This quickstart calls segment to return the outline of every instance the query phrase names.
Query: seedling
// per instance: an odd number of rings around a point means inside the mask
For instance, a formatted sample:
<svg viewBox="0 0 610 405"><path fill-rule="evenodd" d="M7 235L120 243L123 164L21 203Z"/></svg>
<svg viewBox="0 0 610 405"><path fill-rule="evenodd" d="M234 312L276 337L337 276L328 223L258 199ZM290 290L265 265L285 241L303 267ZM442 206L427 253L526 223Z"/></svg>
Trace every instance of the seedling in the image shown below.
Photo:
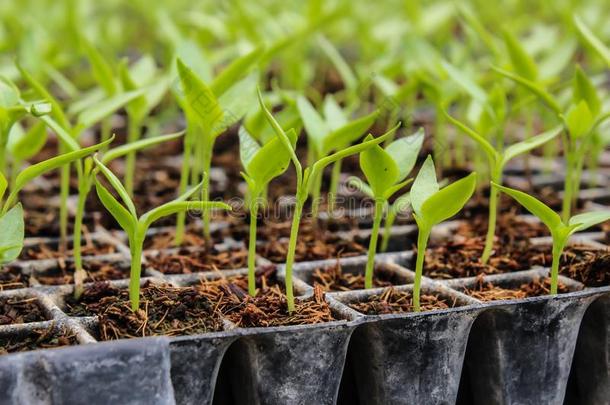
<svg viewBox="0 0 610 405"><path fill-rule="evenodd" d="M333 152L341 150L362 137L374 122L378 115L377 111L352 121L348 121L346 114L330 94L324 101L324 116L320 115L306 98L301 95L297 100L297 106L308 137L308 164L310 165L314 162L328 156ZM335 199L341 171L341 160L337 160L333 165L329 195L329 213L334 210ZM313 180L311 192L312 200L312 217L317 220L320 199L322 175Z"/></svg>
<svg viewBox="0 0 610 405"><path fill-rule="evenodd" d="M17 259L23 247L24 237L24 215L22 205L18 203L0 216L0 228L2 231L0 234L0 265L10 262ZM8 185L7 181L4 175L0 172L0 202L2 202Z"/></svg>
<svg viewBox="0 0 610 405"><path fill-rule="evenodd" d="M245 76L258 60L261 54L262 49L258 48L248 54L237 59L207 86L179 57L176 63L182 89L182 94L176 94L184 112L187 122L187 134L185 138L183 165L181 174L180 193L184 192L188 185L190 176L192 185L198 183L199 179L203 177L202 200L208 200L209 196L210 181L209 177L213 148L216 138L222 134L226 129L242 118L251 105L248 99L247 94L253 94L257 79L256 73ZM178 246L183 240L185 222L185 216L183 212L178 215L175 242ZM211 240L209 210L203 210L203 232L207 241ZM194 154L196 164L191 169L191 160Z"/></svg>
<svg viewBox="0 0 610 405"><path fill-rule="evenodd" d="M487 157L491 181L501 185L504 167L511 159L524 154L538 147L555 138L561 132L562 128L558 127L543 133L516 143L502 151L502 142L497 149L483 136L451 116L445 111L444 113L447 119L471 139L477 143ZM490 188L489 201L488 227L485 241L485 246L480 260L486 264L490 257L492 252L495 233L498 199L498 191L492 187Z"/></svg>
<svg viewBox="0 0 610 405"><path fill-rule="evenodd" d="M610 117L610 111L602 112L602 106L597 91L589 79L578 66L573 77L572 103L566 111L561 108L559 99L550 94L542 84L530 80L515 73L494 67L495 71L519 84L533 93L548 107L553 111L562 124L567 135L563 135L563 141L566 166L565 186L562 207L562 218L565 223L569 220L572 207L578 197L583 166L585 157L590 149L596 130L600 124Z"/></svg>
<svg viewBox="0 0 610 405"><path fill-rule="evenodd" d="M570 218L566 221L562 221L561 217L550 208L537 199L523 192L493 183L492 185L512 197L531 213L547 226L551 234L552 240L552 255L551 278L551 284L550 295L557 295L559 267L561 255L571 235L576 232L585 230L591 227L604 222L610 219L610 212L606 211L595 211L576 215Z"/></svg>
<svg viewBox="0 0 610 405"><path fill-rule="evenodd" d="M415 271L415 278L413 288L413 311L420 312L420 298L421 280L427 243L433 226L440 223L457 214L471 197L476 187L476 173L472 173L465 177L441 189L437 181L433 160L429 155L421 168L412 186L410 194L411 202L414 211L413 216L418 226L417 255Z"/></svg>
<svg viewBox="0 0 610 405"><path fill-rule="evenodd" d="M407 178L414 166L424 138L424 132L421 128L417 133L411 136L399 139L388 145L385 149L380 146L373 146L360 153L360 166L368 182L367 187L370 191L375 202L373 226L368 251L368 257L365 272L365 288L372 288L373 282L374 259L377 248L378 235L383 214L389 198L413 180ZM370 134L365 140L372 140Z"/></svg>
<svg viewBox="0 0 610 405"><path fill-rule="evenodd" d="M151 224L164 217L174 215L179 212L185 212L191 210L231 209L230 205L220 202L198 201L187 201L200 190L201 185L193 188L174 200L155 208L140 216L136 212L135 206L125 188L117 177L98 159L93 157L97 169L108 181L117 193L122 201L124 206L115 198L97 178L95 180L97 195L104 206L116 220L127 235L131 254L131 266L130 271L129 294L132 310L137 311L139 304L140 281L143 247L147 231Z"/></svg>
<svg viewBox="0 0 610 405"><path fill-rule="evenodd" d="M266 116L286 150L290 153L290 159L295 167L297 180L296 203L291 226L291 230L285 266L285 275L287 306L289 312L293 312L295 307L294 300L292 280L292 271L295 255L300 222L304 205L309 195L309 191L317 178L328 165L348 156L356 154L381 143L390 136L394 129L379 137L364 142L360 144L348 147L329 156L324 157L310 164L310 166L303 169L301 164L297 157L292 145L290 138L280 126L266 107L263 101L262 95L259 90L258 94L260 106L264 111Z"/></svg>
<svg viewBox="0 0 610 405"><path fill-rule="evenodd" d="M279 137L275 137L262 146L250 135L246 129L242 126L239 131L240 149L240 155L244 171L241 173L247 184L248 190L250 221L248 263L248 286L249 294L254 296L256 292L255 273L257 226L258 209L262 202L263 193L270 181L286 171L290 162L290 155ZM290 144L293 150L296 145L297 135L293 129L285 133L290 140Z"/></svg>

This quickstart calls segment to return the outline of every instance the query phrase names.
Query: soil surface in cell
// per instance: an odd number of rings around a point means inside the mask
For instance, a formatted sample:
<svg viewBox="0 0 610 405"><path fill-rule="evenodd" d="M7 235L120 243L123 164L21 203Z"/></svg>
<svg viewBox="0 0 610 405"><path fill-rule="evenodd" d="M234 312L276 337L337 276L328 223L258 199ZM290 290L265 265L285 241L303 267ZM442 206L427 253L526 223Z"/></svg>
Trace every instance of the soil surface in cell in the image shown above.
<svg viewBox="0 0 610 405"><path fill-rule="evenodd" d="M155 269L166 274L186 274L198 272L223 270L243 268L247 266L248 251L243 248L230 248L226 250L218 250L212 247L210 249L203 247L195 250L181 249L175 253L162 253L147 255L148 264Z"/></svg>
<svg viewBox="0 0 610 405"><path fill-rule="evenodd" d="M331 292L357 290L365 289L365 282L364 269L359 273L354 273L343 271L342 266L338 263L333 266L329 267L315 269L312 275L312 281L315 286L320 286L324 291ZM373 277L373 288L383 287L404 284L404 280L392 270L383 266L376 266Z"/></svg>
<svg viewBox="0 0 610 405"><path fill-rule="evenodd" d="M582 283L588 287L600 287L610 285L610 252L606 250L604 251L592 251L584 247L575 247L563 252L562 257L560 271L561 274Z"/></svg>
<svg viewBox="0 0 610 405"><path fill-rule="evenodd" d="M549 278L536 278L530 282L524 283L515 288L506 288L492 283L485 280L484 276L479 276L475 285L471 288L463 288L464 293L472 297L481 301L491 301L504 300L519 299L549 295L551 283ZM570 292L570 290L564 283L558 282L558 294Z"/></svg>
<svg viewBox="0 0 610 405"><path fill-rule="evenodd" d="M16 267L5 266L0 268L0 291L14 289L25 288L29 286L30 276L22 273L20 269Z"/></svg>
<svg viewBox="0 0 610 405"><path fill-rule="evenodd" d="M0 325L20 324L25 323L37 322L46 320L43 309L39 304L37 298L33 297L0 297Z"/></svg>
<svg viewBox="0 0 610 405"><path fill-rule="evenodd" d="M381 294L372 296L362 301L348 304L350 307L366 315L376 315L400 313L413 312L412 296L411 292L399 291L392 288L387 288ZM420 299L420 311L430 311L451 308L456 306L456 302L452 300L433 294L427 294L422 292Z"/></svg>
<svg viewBox="0 0 610 405"><path fill-rule="evenodd" d="M129 277L129 270L128 265L98 260L88 260L83 262L83 267L86 272L85 282L92 282L124 279ZM33 277L43 285L57 285L74 284L74 279L75 267L73 261L67 262L58 258L57 266L45 271L38 273Z"/></svg>
<svg viewBox="0 0 610 405"><path fill-rule="evenodd" d="M73 251L60 248L56 243L51 244L43 243L25 247L24 248L20 255L19 260L33 260L56 259L74 256L73 255ZM87 256L104 255L116 253L116 249L113 244L105 242L92 240L86 236L83 239L83 243L81 251L82 256Z"/></svg>
<svg viewBox="0 0 610 405"><path fill-rule="evenodd" d="M73 316L98 316L98 335L101 340L109 340L160 335L173 336L198 334L223 330L223 325L217 305L198 289L194 287L176 287L168 285L161 285L148 282L142 286L140 293L140 305L137 311L132 311L127 289L120 289L112 286L107 283L96 283L87 287L80 298L76 301L72 296L66 297L66 304L67 312Z"/></svg>
<svg viewBox="0 0 610 405"><path fill-rule="evenodd" d="M37 329L24 336L0 337L0 355L11 353L29 351L33 350L54 348L74 345L78 344L77 339L75 334L64 330L58 331L52 326L45 329Z"/></svg>

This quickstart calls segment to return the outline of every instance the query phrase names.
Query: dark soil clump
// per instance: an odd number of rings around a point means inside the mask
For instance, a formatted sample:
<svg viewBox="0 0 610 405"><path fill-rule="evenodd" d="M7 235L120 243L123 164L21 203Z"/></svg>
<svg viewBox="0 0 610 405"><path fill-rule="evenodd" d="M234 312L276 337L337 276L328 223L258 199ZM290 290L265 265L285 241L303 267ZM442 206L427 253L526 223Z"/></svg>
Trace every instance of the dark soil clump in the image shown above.
<svg viewBox="0 0 610 405"><path fill-rule="evenodd" d="M312 281L315 286L319 286L325 291L330 292L360 290L365 288L365 277L363 273L355 274L343 271L341 265L338 263L332 267L322 268L317 268L312 275ZM383 267L376 267L373 276L373 287L376 288L402 284L402 280L392 271Z"/></svg>
<svg viewBox="0 0 610 405"><path fill-rule="evenodd" d="M44 349L61 347L74 345L78 344L75 334L63 330L56 332L54 326L44 329L36 329L26 336L20 336L0 338L0 355L11 353L28 351L40 349Z"/></svg>
<svg viewBox="0 0 610 405"><path fill-rule="evenodd" d="M43 310L39 304L37 298L33 297L0 297L0 325L6 325L27 323L43 321L47 319L44 314Z"/></svg>
<svg viewBox="0 0 610 405"><path fill-rule="evenodd" d="M550 291L550 278L541 279L537 278L528 283L523 284L517 288L505 288L495 285L490 282L486 282L483 276L477 277L476 285L472 288L464 288L463 292L468 295L483 302L491 301L519 299L549 295ZM560 282L558 284L558 294L570 292L569 288L564 284Z"/></svg>

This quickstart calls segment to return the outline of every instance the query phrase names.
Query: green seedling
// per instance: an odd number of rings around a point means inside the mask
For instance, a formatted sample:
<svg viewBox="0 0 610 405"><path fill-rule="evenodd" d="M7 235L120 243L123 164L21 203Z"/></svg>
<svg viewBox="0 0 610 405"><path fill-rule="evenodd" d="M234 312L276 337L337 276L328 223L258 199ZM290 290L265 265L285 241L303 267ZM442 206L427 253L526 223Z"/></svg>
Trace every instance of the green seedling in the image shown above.
<svg viewBox="0 0 610 405"><path fill-rule="evenodd" d="M101 161L94 157L96 168L107 180L119 196L123 203L119 202L96 177L95 182L97 195L104 206L116 220L127 235L131 256L131 263L129 289L129 294L132 310L137 311L139 307L140 277L141 276L143 247L147 232L152 223L162 218L191 210L231 209L230 205L220 202L198 201L187 201L199 191L201 185L193 188L174 200L153 209L142 215L138 216L133 202L121 182Z"/></svg>
<svg viewBox="0 0 610 405"><path fill-rule="evenodd" d="M308 137L308 164L328 156L332 153L344 149L363 136L374 122L378 115L377 111L349 122L347 115L331 95L325 98L323 107L324 116L320 115L306 98L301 95L297 100L297 106ZM334 210L335 201L341 170L341 159L333 164L329 197L329 213ZM312 218L317 219L320 199L322 176L313 180L311 192L312 199Z"/></svg>
<svg viewBox="0 0 610 405"><path fill-rule="evenodd" d="M490 176L491 181L497 184L501 184L505 165L512 159L518 156L525 154L534 149L557 137L563 128L558 127L516 143L503 150L495 148L485 137L454 118L444 111L444 113L447 119L477 144L482 150L487 158ZM485 246L482 254L481 261L486 264L492 253L495 231L498 206L498 192L495 188L490 188L489 203L488 226L485 242Z"/></svg>
<svg viewBox="0 0 610 405"><path fill-rule="evenodd" d="M240 147L240 156L244 170L241 174L247 183L249 195L250 224L248 256L248 286L249 294L254 296L256 292L255 277L257 223L258 210L262 203L263 193L270 181L286 171L290 162L290 155L278 137L272 139L262 146L249 134L245 128L241 127L239 131ZM294 129L286 132L293 150L296 145L297 136Z"/></svg>
<svg viewBox="0 0 610 405"><path fill-rule="evenodd" d="M587 44L601 57L608 67L610 67L610 48L603 43L590 29L578 16L574 16L574 22L576 27L584 41Z"/></svg>
<svg viewBox="0 0 610 405"><path fill-rule="evenodd" d="M180 193L184 192L188 186L190 177L192 185L198 183L199 179L203 178L202 200L208 200L209 196L211 160L215 141L226 129L241 119L255 101L250 99L249 95L254 96L257 79L257 73L248 74L261 56L262 48L258 48L248 54L235 60L208 85L178 57L176 63L182 89L182 94L177 94L178 100L184 111L187 122L187 133L185 139L183 165L181 174ZM181 244L184 235L185 221L185 214L181 212L178 216L175 240L176 245ZM211 239L209 210L204 210L203 215L203 232L207 241ZM195 164L191 167L193 156Z"/></svg>
<svg viewBox="0 0 610 405"><path fill-rule="evenodd" d="M576 232L585 230L591 227L604 222L610 219L610 212L606 211L596 211L580 214L573 216L566 221L562 221L561 217L550 208L537 199L523 192L493 183L492 185L513 198L520 204L547 226L551 234L552 240L551 288L549 293L553 295L557 294L558 284L559 265L562 252L569 240L570 236Z"/></svg>
<svg viewBox="0 0 610 405"><path fill-rule="evenodd" d="M495 71L524 87L537 96L557 117L564 127L563 141L566 166L565 187L562 205L562 218L566 223L570 216L571 210L579 194L582 170L585 158L590 149L594 139L594 135L599 125L610 117L610 111L602 112L602 105L596 89L589 79L578 66L574 73L572 91L572 99L569 107L565 110L561 108L560 100L548 92L543 84L529 80L515 73L494 67Z"/></svg>
<svg viewBox="0 0 610 405"><path fill-rule="evenodd" d="M359 153L369 148L379 144L388 138L395 129L379 137L364 142L360 144L348 147L329 156L324 157L310 164L310 166L303 169L301 164L293 148L290 138L280 126L266 107L263 101L262 95L259 90L258 94L260 106L264 111L268 120L273 127L284 147L290 154L290 159L295 167L297 180L296 203L292 222L289 242L285 266L286 297L289 312L293 312L295 308L292 280L292 269L294 261L296 249L296 245L303 208L312 186L325 167L345 157Z"/></svg>
<svg viewBox="0 0 610 405"><path fill-rule="evenodd" d="M421 280L427 243L433 226L442 222L457 214L472 196L476 186L476 172L471 174L441 189L437 181L433 160L429 155L420 170L411 188L410 197L413 210L413 216L418 226L417 255L415 271L415 278L413 288L413 311L420 312L420 300Z"/></svg>
<svg viewBox="0 0 610 405"><path fill-rule="evenodd" d="M375 202L373 226L368 251L368 257L365 272L365 288L372 288L373 283L374 260L377 249L378 235L382 218L390 197L411 182L407 177L415 165L417 157L422 146L425 132L421 128L416 134L396 140L384 148L377 146L369 148L360 153L360 166L368 182L366 187L370 192ZM374 139L369 135L364 141Z"/></svg>
<svg viewBox="0 0 610 405"><path fill-rule="evenodd" d="M24 214L22 204L18 203L0 215L0 228L2 231L0 234L0 265L10 262L18 258L23 247L24 239ZM4 175L0 172L0 202L2 202L8 186L8 183Z"/></svg>

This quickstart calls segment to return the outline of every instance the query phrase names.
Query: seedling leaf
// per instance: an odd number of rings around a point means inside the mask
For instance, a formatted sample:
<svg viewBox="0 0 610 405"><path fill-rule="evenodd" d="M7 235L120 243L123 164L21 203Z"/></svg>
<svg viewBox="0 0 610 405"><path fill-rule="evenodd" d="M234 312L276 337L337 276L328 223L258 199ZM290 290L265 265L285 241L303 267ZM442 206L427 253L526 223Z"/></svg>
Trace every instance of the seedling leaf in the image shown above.
<svg viewBox="0 0 610 405"><path fill-rule="evenodd" d="M24 234L24 215L22 205L19 203L12 208L5 214L0 217L0 228L3 232L0 232L0 263L6 263L18 258L23 246Z"/></svg>
<svg viewBox="0 0 610 405"><path fill-rule="evenodd" d="M398 166L399 172L398 180L403 180L412 170L415 165L417 158L423 144L424 136L424 129L420 128L415 134L402 138L396 140L386 147L385 150L393 159Z"/></svg>
<svg viewBox="0 0 610 405"><path fill-rule="evenodd" d="M380 145L375 145L361 152L360 157L360 166L375 197L378 198L382 197L387 190L398 181L398 177L400 173L398 166L390 154L388 154ZM370 135L364 140L368 141L374 138Z"/></svg>
<svg viewBox="0 0 610 405"><path fill-rule="evenodd" d="M575 24L578 30L581 34L583 38L601 57L610 68L610 49L595 35L579 17L575 16L574 19Z"/></svg>
<svg viewBox="0 0 610 405"><path fill-rule="evenodd" d="M563 129L561 125L541 134L528 138L525 140L514 144L506 148L502 156L502 166L515 157L530 151L544 144L559 135Z"/></svg>
<svg viewBox="0 0 610 405"><path fill-rule="evenodd" d="M492 66L492 69L498 73L514 81L523 86L532 92L537 96L550 108L557 114L561 114L561 108L559 104L551 94L550 94L538 84L531 81L518 75L500 68Z"/></svg>
<svg viewBox="0 0 610 405"><path fill-rule="evenodd" d="M476 185L476 173L472 173L467 176L453 183L438 191L425 200L421 206L418 217L426 223L430 227L452 217L457 214L471 197L474 192ZM410 194L413 195L413 189Z"/></svg>
<svg viewBox="0 0 610 405"><path fill-rule="evenodd" d="M523 192L499 185L492 182L492 186L496 187L516 200L531 213L540 219L549 229L552 233L563 226L560 216L542 202L531 196Z"/></svg>
<svg viewBox="0 0 610 405"><path fill-rule="evenodd" d="M434 163L431 156L429 155L422 166L411 188L411 201L414 211L417 216L423 216L422 207L426 200L439 191L439 186L437 181Z"/></svg>
<svg viewBox="0 0 610 405"><path fill-rule="evenodd" d="M120 204L112 194L96 179L96 190L98 197L103 205L126 233L131 237L135 231L136 223L136 219L124 206Z"/></svg>
<svg viewBox="0 0 610 405"><path fill-rule="evenodd" d="M580 67L581 66L577 66L574 76L573 83L573 103L576 104L583 100L586 102L593 116L597 116L601 110L601 103L596 89Z"/></svg>
<svg viewBox="0 0 610 405"><path fill-rule="evenodd" d="M610 211L594 211L576 215L570 218L569 225L576 226L573 232L581 231L585 230L591 227L604 222L610 220Z"/></svg>

